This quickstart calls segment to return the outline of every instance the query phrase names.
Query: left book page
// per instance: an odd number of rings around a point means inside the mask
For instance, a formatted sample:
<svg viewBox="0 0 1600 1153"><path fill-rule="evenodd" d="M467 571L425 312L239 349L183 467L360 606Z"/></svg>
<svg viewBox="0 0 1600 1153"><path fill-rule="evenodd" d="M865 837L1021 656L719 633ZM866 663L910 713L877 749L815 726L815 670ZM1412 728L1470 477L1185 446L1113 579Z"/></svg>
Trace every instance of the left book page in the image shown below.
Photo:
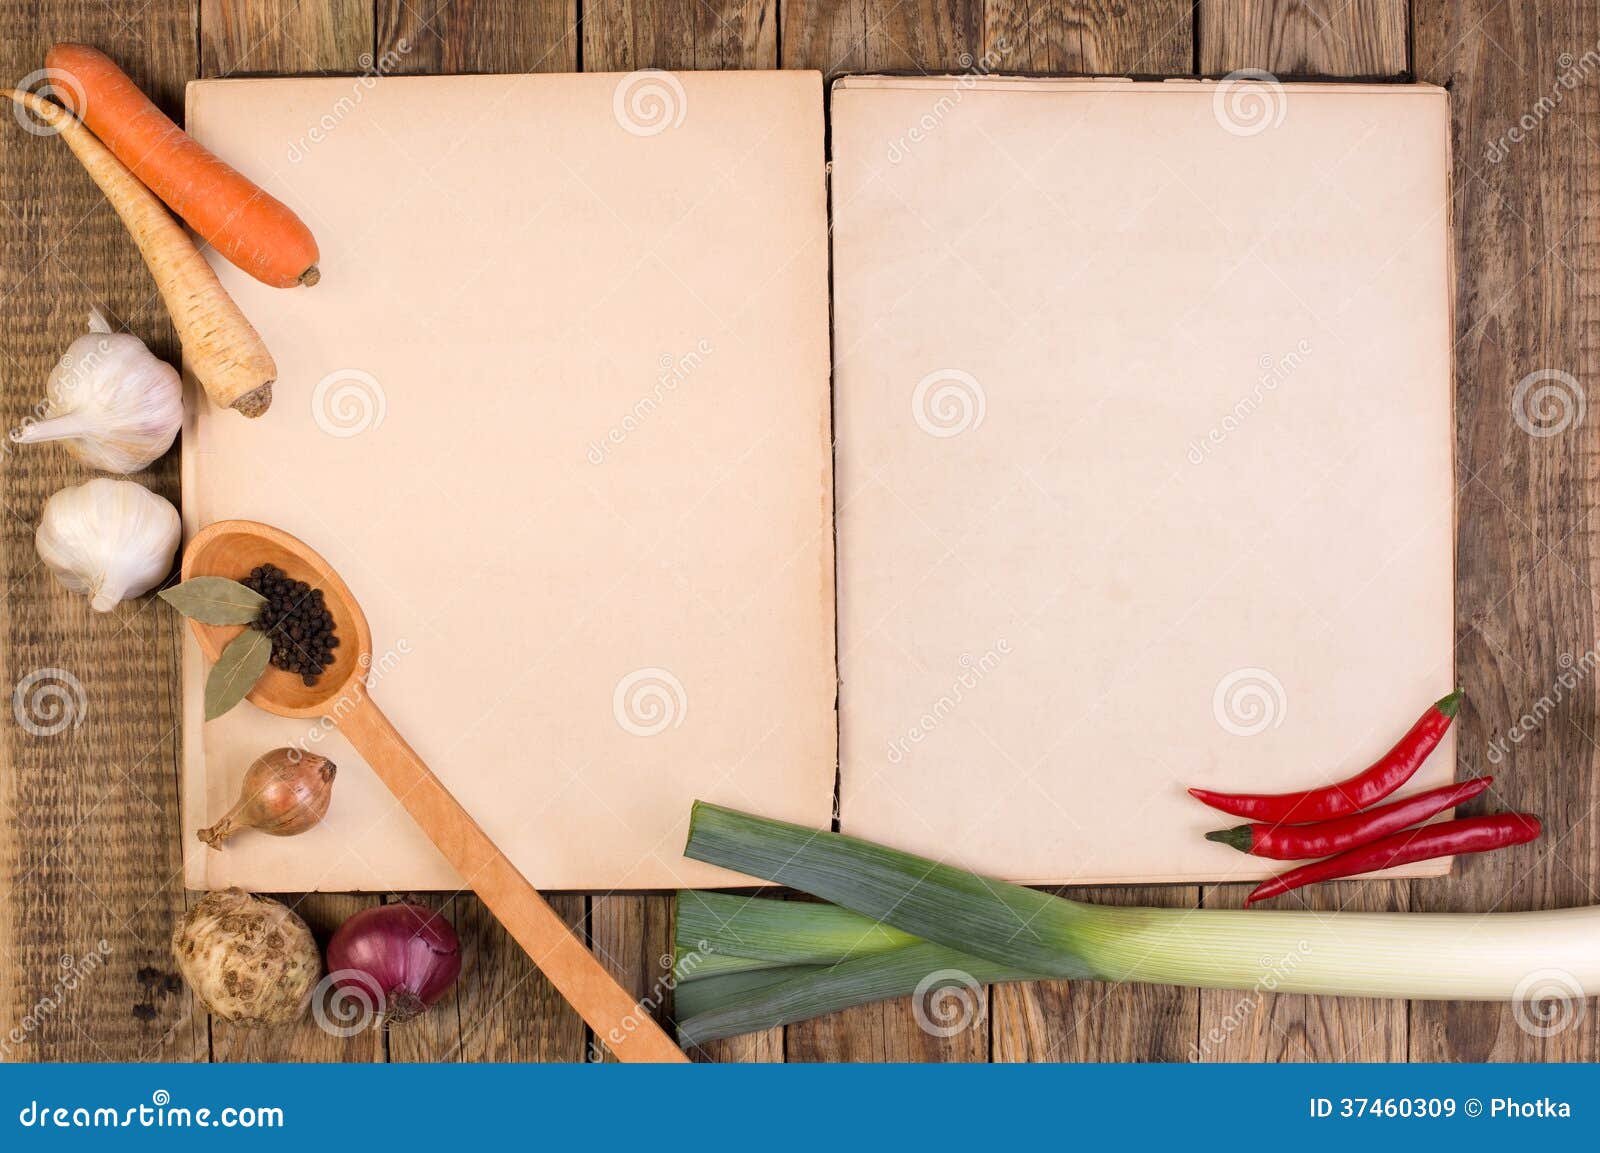
<svg viewBox="0 0 1600 1153"><path fill-rule="evenodd" d="M254 422L195 400L183 440L185 530L230 517L266 521L300 537L330 560L361 601L373 631L372 694L425 760L526 876L539 887L609 890L734 883L735 876L680 857L692 800L701 797L820 827L830 819L836 750L826 200L820 75L776 72L200 81L188 87L188 128L202 142L303 215L320 243L322 282L312 289L269 289L215 257L218 274L275 354L280 373L271 410ZM243 706L203 723L204 662L187 636L184 667L184 833L188 884L293 891L455 889L461 882L338 733ZM274 747L304 743L340 766L327 820L299 838L241 834L218 853L194 837L228 810L251 759Z"/></svg>

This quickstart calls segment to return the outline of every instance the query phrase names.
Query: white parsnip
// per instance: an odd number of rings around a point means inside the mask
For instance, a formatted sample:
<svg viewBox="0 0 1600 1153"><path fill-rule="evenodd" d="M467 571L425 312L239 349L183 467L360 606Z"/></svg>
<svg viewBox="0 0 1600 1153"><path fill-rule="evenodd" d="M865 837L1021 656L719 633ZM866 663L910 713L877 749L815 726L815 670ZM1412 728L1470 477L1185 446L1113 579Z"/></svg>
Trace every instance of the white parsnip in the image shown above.
<svg viewBox="0 0 1600 1153"><path fill-rule="evenodd" d="M230 297L187 233L161 202L72 113L34 93L12 89L11 99L57 131L107 198L128 231L150 271L177 330L187 365L215 404L236 409L248 417L260 416L270 406L277 367L261 338Z"/></svg>

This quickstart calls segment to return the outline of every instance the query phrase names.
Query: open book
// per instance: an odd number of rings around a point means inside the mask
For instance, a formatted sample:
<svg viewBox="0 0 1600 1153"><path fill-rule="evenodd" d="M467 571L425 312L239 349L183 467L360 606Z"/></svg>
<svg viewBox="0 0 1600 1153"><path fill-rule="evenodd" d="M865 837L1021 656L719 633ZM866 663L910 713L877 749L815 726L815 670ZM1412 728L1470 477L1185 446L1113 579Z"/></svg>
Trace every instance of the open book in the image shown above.
<svg viewBox="0 0 1600 1153"><path fill-rule="evenodd" d="M1447 98L1427 87L852 76L825 93L815 72L197 81L188 91L189 130L306 217L321 242L323 281L312 290L272 290L217 261L218 272L279 360L274 407L257 422L195 402L183 440L185 528L233 517L266 520L304 539L340 569L373 626L372 693L448 787L535 885L600 890L741 883L679 854L694 798L844 831L1026 883L1251 879L1276 870L1201 836L1232 821L1190 800L1183 786L1288 789L1336 780L1378 756L1453 682L1453 498ZM204 661L186 639L184 808L188 883L278 890L453 889L459 881L337 733L244 706L203 724ZM256 754L299 743L340 765L329 817L300 838L241 835L215 853L193 838L226 811ZM1418 788L1448 781L1456 758L1449 738L1415 779Z"/></svg>

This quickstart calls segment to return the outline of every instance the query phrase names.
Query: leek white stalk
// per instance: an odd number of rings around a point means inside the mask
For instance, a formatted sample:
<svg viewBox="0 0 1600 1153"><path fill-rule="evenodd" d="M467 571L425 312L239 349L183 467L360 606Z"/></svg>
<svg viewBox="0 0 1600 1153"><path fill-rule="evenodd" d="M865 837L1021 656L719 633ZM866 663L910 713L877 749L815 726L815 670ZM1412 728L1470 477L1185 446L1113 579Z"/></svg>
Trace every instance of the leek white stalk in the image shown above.
<svg viewBox="0 0 1600 1153"><path fill-rule="evenodd" d="M698 990L690 1000L703 1014L679 1020L686 1039L705 1039L913 990L918 979L939 968L963 969L979 982L1060 977L1159 983L1196 987L1432 1000L1517 1000L1534 994L1529 984L1554 971L1574 998L1600 995L1600 907L1490 914L1340 913L1091 906L997 881L868 842L696 803L685 855L821 897L861 916L859 922L831 922L827 949L803 945L785 951L776 902L743 900L758 931L745 932L731 906L709 907L724 923L718 933L706 930L711 952L760 951L762 962L816 965L780 981L734 989L720 1007ZM881 925L920 939L917 944L888 944L868 932ZM853 935L864 943L862 949L836 953Z"/></svg>

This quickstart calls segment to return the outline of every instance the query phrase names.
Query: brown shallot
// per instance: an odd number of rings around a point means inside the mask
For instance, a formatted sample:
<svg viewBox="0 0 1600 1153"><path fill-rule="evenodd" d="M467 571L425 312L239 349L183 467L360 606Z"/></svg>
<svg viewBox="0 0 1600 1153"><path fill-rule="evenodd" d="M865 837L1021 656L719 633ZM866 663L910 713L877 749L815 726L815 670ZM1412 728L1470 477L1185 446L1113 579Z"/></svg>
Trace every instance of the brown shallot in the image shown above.
<svg viewBox="0 0 1600 1153"><path fill-rule="evenodd" d="M216 825L198 831L199 838L212 848L220 849L225 839L249 827L274 836L292 836L306 831L320 822L329 808L336 766L325 757L296 748L286 747L272 750L257 758L245 773L238 802Z"/></svg>

